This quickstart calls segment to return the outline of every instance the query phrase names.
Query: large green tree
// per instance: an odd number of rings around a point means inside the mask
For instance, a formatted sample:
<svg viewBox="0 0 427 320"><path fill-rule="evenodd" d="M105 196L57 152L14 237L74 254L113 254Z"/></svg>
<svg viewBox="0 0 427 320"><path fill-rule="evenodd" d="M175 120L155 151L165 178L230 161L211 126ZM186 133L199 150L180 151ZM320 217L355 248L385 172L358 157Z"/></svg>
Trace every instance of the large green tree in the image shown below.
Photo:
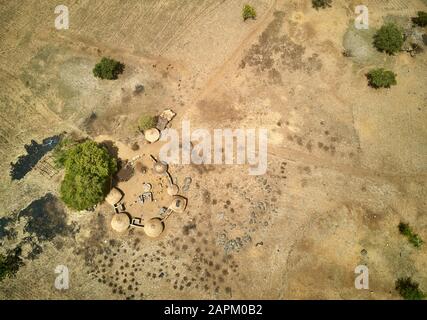
<svg viewBox="0 0 427 320"><path fill-rule="evenodd" d="M65 204L70 207L77 210L84 210L92 207L104 199L110 187L111 176L117 169L117 160L110 156L106 148L97 144L94 141L88 140L73 146L65 152L63 163L65 168L65 175L60 190L61 197Z"/></svg>

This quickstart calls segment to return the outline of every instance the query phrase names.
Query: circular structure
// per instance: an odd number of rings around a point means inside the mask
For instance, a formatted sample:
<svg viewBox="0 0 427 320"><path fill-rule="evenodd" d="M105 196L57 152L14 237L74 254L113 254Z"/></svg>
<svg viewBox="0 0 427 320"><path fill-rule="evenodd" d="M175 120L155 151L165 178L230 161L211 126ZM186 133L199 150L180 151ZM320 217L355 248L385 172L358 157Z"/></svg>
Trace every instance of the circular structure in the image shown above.
<svg viewBox="0 0 427 320"><path fill-rule="evenodd" d="M160 236L164 229L164 225L162 221L158 218L151 218L144 226L144 232L145 232L147 236L155 238L156 237Z"/></svg>
<svg viewBox="0 0 427 320"><path fill-rule="evenodd" d="M113 187L107 196L106 195L105 201L111 205L113 206L119 202L122 198L123 197L121 192L118 189Z"/></svg>
<svg viewBox="0 0 427 320"><path fill-rule="evenodd" d="M151 128L144 131L144 136L147 141L151 143L153 143L159 140L160 136L160 132L159 130L155 128Z"/></svg>
<svg viewBox="0 0 427 320"><path fill-rule="evenodd" d="M154 172L159 175L163 175L167 172L168 166L166 163L159 161L158 161L154 164L153 168Z"/></svg>
<svg viewBox="0 0 427 320"><path fill-rule="evenodd" d="M167 193L171 196L173 196L177 195L179 191L179 187L175 184L170 184L167 189Z"/></svg>
<svg viewBox="0 0 427 320"><path fill-rule="evenodd" d="M130 219L127 213L118 213L118 214L114 214L114 215L111 221L111 226L114 231L119 232L123 232L127 230L129 228L130 224Z"/></svg>
<svg viewBox="0 0 427 320"><path fill-rule="evenodd" d="M152 185L149 183L144 183L143 186L143 191L146 192L150 192L152 188Z"/></svg>

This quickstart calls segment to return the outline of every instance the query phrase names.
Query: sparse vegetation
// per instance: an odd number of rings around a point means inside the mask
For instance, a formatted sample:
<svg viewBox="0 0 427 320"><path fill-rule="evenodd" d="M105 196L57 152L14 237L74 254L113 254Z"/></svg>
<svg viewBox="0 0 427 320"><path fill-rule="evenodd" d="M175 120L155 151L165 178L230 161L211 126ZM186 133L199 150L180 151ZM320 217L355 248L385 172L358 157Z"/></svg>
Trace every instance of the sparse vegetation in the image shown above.
<svg viewBox="0 0 427 320"><path fill-rule="evenodd" d="M119 74L121 74L124 70L124 64L116 60L105 57L103 57L100 62L96 64L93 70L93 72L94 76L102 79L113 80L117 79Z"/></svg>
<svg viewBox="0 0 427 320"><path fill-rule="evenodd" d="M407 278L399 278L396 282L396 289L402 297L406 300L420 300L425 299L426 295L419 288L419 284L411 279L410 277L405 277Z"/></svg>
<svg viewBox="0 0 427 320"><path fill-rule="evenodd" d="M21 249L22 248L18 247L13 250L9 250L6 254L7 255L0 254L0 281L7 277L11 277L15 276L16 273L23 264L23 262L21 258L20 259Z"/></svg>
<svg viewBox="0 0 427 320"><path fill-rule="evenodd" d="M320 8L324 9L328 7L331 7L332 3L332 0L312 0L312 5L317 11Z"/></svg>
<svg viewBox="0 0 427 320"><path fill-rule="evenodd" d="M419 11L417 14L417 17L413 17L412 20L413 23L421 27L423 27L427 26L427 13L423 11Z"/></svg>
<svg viewBox="0 0 427 320"><path fill-rule="evenodd" d="M243 20L246 21L248 19L255 19L256 17L256 13L255 9L251 6L247 4L245 5L244 6L242 12Z"/></svg>
<svg viewBox="0 0 427 320"><path fill-rule="evenodd" d="M401 50L404 40L403 34L400 28L396 25L392 23L389 23L382 26L377 32L374 37L374 45L379 51L383 51L389 54L393 54Z"/></svg>
<svg viewBox="0 0 427 320"><path fill-rule="evenodd" d="M155 127L157 123L157 118L154 116L147 115L143 114L145 115L141 115L138 121L138 124L139 130L144 131Z"/></svg>
<svg viewBox="0 0 427 320"><path fill-rule="evenodd" d="M374 88L388 88L392 85L396 85L397 83L396 78L396 74L391 71L383 69L384 68L376 68L378 69L373 69L367 73L368 82L369 86L373 87Z"/></svg>
<svg viewBox="0 0 427 320"><path fill-rule="evenodd" d="M90 140L74 145L63 154L63 164L65 168L65 175L61 185L60 192L61 198L67 206L76 210L84 210L92 207L103 200L109 189L112 175L117 169L117 161L109 155L107 149Z"/></svg>
<svg viewBox="0 0 427 320"><path fill-rule="evenodd" d="M423 244L423 240L420 238L418 234L414 233L410 226L406 223L400 222L398 227L399 231L402 235L406 236L409 242L413 245L418 248L419 247Z"/></svg>

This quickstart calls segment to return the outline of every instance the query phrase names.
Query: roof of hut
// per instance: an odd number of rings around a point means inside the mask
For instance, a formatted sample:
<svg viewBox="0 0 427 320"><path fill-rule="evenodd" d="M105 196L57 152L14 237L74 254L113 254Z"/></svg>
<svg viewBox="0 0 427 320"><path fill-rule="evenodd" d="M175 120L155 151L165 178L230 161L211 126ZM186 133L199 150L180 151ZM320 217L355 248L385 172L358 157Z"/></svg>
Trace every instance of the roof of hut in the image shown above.
<svg viewBox="0 0 427 320"><path fill-rule="evenodd" d="M151 143L153 143L159 140L160 136L160 132L159 130L155 128L151 128L144 131L144 136L147 141Z"/></svg>
<svg viewBox="0 0 427 320"><path fill-rule="evenodd" d="M106 195L105 201L111 205L113 206L119 202L122 198L123 196L122 194L117 188L113 187L107 196Z"/></svg>
<svg viewBox="0 0 427 320"><path fill-rule="evenodd" d="M162 233L164 229L164 225L160 218L151 218L144 226L144 230L148 237L158 237Z"/></svg>
<svg viewBox="0 0 427 320"><path fill-rule="evenodd" d="M121 212L123 213L114 214L112 219L111 222L111 228L117 232L122 232L126 231L129 227L131 222L128 214Z"/></svg>

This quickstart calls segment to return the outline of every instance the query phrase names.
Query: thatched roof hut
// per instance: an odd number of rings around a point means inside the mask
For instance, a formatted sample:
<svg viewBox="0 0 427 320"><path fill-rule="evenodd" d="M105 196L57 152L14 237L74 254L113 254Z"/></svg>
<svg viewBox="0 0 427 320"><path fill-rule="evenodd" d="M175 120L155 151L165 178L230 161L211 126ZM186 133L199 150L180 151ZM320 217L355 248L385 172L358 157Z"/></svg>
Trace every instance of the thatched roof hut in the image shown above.
<svg viewBox="0 0 427 320"><path fill-rule="evenodd" d="M144 226L144 232L150 237L156 237L160 236L164 229L164 225L160 218L151 218Z"/></svg>
<svg viewBox="0 0 427 320"><path fill-rule="evenodd" d="M129 227L131 222L128 214L121 212L123 213L114 214L112 219L111 222L111 226L114 231L118 232L122 232L126 231Z"/></svg>
<svg viewBox="0 0 427 320"><path fill-rule="evenodd" d="M107 196L106 195L105 201L111 205L113 206L117 204L122 198L123 196L122 194L117 188L113 187Z"/></svg>

